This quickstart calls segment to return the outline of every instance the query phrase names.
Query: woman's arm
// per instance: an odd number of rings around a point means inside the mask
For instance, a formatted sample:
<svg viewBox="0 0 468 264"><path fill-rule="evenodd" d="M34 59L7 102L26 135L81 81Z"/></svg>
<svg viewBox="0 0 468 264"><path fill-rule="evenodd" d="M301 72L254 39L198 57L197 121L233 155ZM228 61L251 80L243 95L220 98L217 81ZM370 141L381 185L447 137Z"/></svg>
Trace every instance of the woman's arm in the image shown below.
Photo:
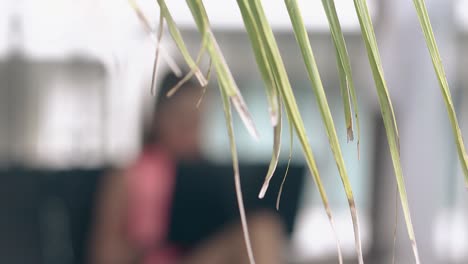
<svg viewBox="0 0 468 264"><path fill-rule="evenodd" d="M126 181L127 177L122 173L114 173L105 176L104 180L100 185L100 189L97 198L97 204L95 212L95 218L92 233L90 253L90 264L125 264L136 263L139 255L136 249L132 248L126 236L125 231L127 216L127 186Z"/></svg>

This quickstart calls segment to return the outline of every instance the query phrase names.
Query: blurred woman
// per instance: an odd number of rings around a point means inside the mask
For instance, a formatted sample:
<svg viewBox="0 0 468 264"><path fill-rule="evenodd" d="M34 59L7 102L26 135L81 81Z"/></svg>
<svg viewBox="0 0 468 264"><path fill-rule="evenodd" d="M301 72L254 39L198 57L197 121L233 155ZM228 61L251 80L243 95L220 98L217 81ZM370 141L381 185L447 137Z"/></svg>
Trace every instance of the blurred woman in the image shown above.
<svg viewBox="0 0 468 264"><path fill-rule="evenodd" d="M170 98L166 97L167 92L181 80L171 73L165 76L159 89L151 125L148 130L142 153L130 167L107 177L100 194L91 246L91 264L125 264L130 263L153 264L170 264L174 263L199 264L248 263L247 253L240 223L228 226L192 249L182 249L168 242L171 204L174 192L176 164L182 161L195 161L201 158L200 140L201 111L195 107L202 93L202 87L191 81L184 84L178 92ZM248 216L248 223L256 262L262 264L271 264L280 263L282 248L282 225L274 214L258 213Z"/></svg>

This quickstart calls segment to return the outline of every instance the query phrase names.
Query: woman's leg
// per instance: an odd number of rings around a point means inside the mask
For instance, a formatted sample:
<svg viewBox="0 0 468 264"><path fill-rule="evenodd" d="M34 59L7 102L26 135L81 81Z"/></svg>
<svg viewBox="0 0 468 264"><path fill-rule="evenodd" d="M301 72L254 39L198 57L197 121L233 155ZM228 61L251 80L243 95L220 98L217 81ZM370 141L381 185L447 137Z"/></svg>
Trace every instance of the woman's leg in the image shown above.
<svg viewBox="0 0 468 264"><path fill-rule="evenodd" d="M240 264L249 263L241 224L237 223L227 227L209 239L198 246L186 257L182 263L187 264ZM282 262L283 256L282 257L284 238L283 231L283 227L277 215L267 212L261 212L249 216L247 220L251 239L254 257L257 264L278 264Z"/></svg>

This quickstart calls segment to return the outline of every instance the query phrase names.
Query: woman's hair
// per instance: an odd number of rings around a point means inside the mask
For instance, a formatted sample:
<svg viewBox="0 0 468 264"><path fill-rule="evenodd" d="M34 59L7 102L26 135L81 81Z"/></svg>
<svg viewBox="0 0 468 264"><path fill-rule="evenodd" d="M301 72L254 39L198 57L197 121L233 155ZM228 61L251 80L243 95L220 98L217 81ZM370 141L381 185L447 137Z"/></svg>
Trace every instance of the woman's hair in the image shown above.
<svg viewBox="0 0 468 264"><path fill-rule="evenodd" d="M172 99L176 97L180 94L184 93L184 88L191 87L195 87L198 85L195 81L191 79L187 80L173 96L169 97L167 95L183 78L185 75L185 73L179 77L175 75L171 70L164 75L160 84L156 91L156 97L155 95L153 118L157 114L158 110L164 105L171 102Z"/></svg>
<svg viewBox="0 0 468 264"><path fill-rule="evenodd" d="M154 143L158 140L158 136L154 128L155 128L156 124L155 120L157 115L160 111L164 105L169 104L174 102L178 95L183 94L186 90L185 88L191 87L195 87L200 86L192 79L190 79L185 82L175 94L170 97L166 95L182 80L186 73L183 73L180 78L171 71L169 71L163 75L161 81L156 90L156 94L154 97L152 109L152 113L146 125L143 129L143 146Z"/></svg>

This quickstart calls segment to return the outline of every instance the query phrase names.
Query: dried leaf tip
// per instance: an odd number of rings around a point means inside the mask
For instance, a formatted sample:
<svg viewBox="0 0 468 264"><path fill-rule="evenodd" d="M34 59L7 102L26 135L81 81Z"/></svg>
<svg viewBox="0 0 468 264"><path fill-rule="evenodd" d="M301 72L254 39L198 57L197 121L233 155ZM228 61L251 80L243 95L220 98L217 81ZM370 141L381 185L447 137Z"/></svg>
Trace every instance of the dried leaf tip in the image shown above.
<svg viewBox="0 0 468 264"><path fill-rule="evenodd" d="M271 122L273 127L276 127L278 125L279 117L278 112L274 111L270 106L268 109L269 110L269 114Z"/></svg>
<svg viewBox="0 0 468 264"><path fill-rule="evenodd" d="M349 126L347 129L347 140L348 144L349 142L354 140L354 135L352 126Z"/></svg>
<svg viewBox="0 0 468 264"><path fill-rule="evenodd" d="M415 239L411 239L411 243L413 250L415 258L415 260L416 264L420 264L421 263L420 260L417 246L416 241Z"/></svg>
<svg viewBox="0 0 468 264"><path fill-rule="evenodd" d="M265 196L269 186L269 181L265 181L258 196L259 199L263 199Z"/></svg>
<svg viewBox="0 0 468 264"><path fill-rule="evenodd" d="M252 118L242 97L243 96L237 95L235 95L230 97L231 100L234 106L239 114L241 119L243 122L249 133L254 139L258 141L259 139L259 134L256 128Z"/></svg>

